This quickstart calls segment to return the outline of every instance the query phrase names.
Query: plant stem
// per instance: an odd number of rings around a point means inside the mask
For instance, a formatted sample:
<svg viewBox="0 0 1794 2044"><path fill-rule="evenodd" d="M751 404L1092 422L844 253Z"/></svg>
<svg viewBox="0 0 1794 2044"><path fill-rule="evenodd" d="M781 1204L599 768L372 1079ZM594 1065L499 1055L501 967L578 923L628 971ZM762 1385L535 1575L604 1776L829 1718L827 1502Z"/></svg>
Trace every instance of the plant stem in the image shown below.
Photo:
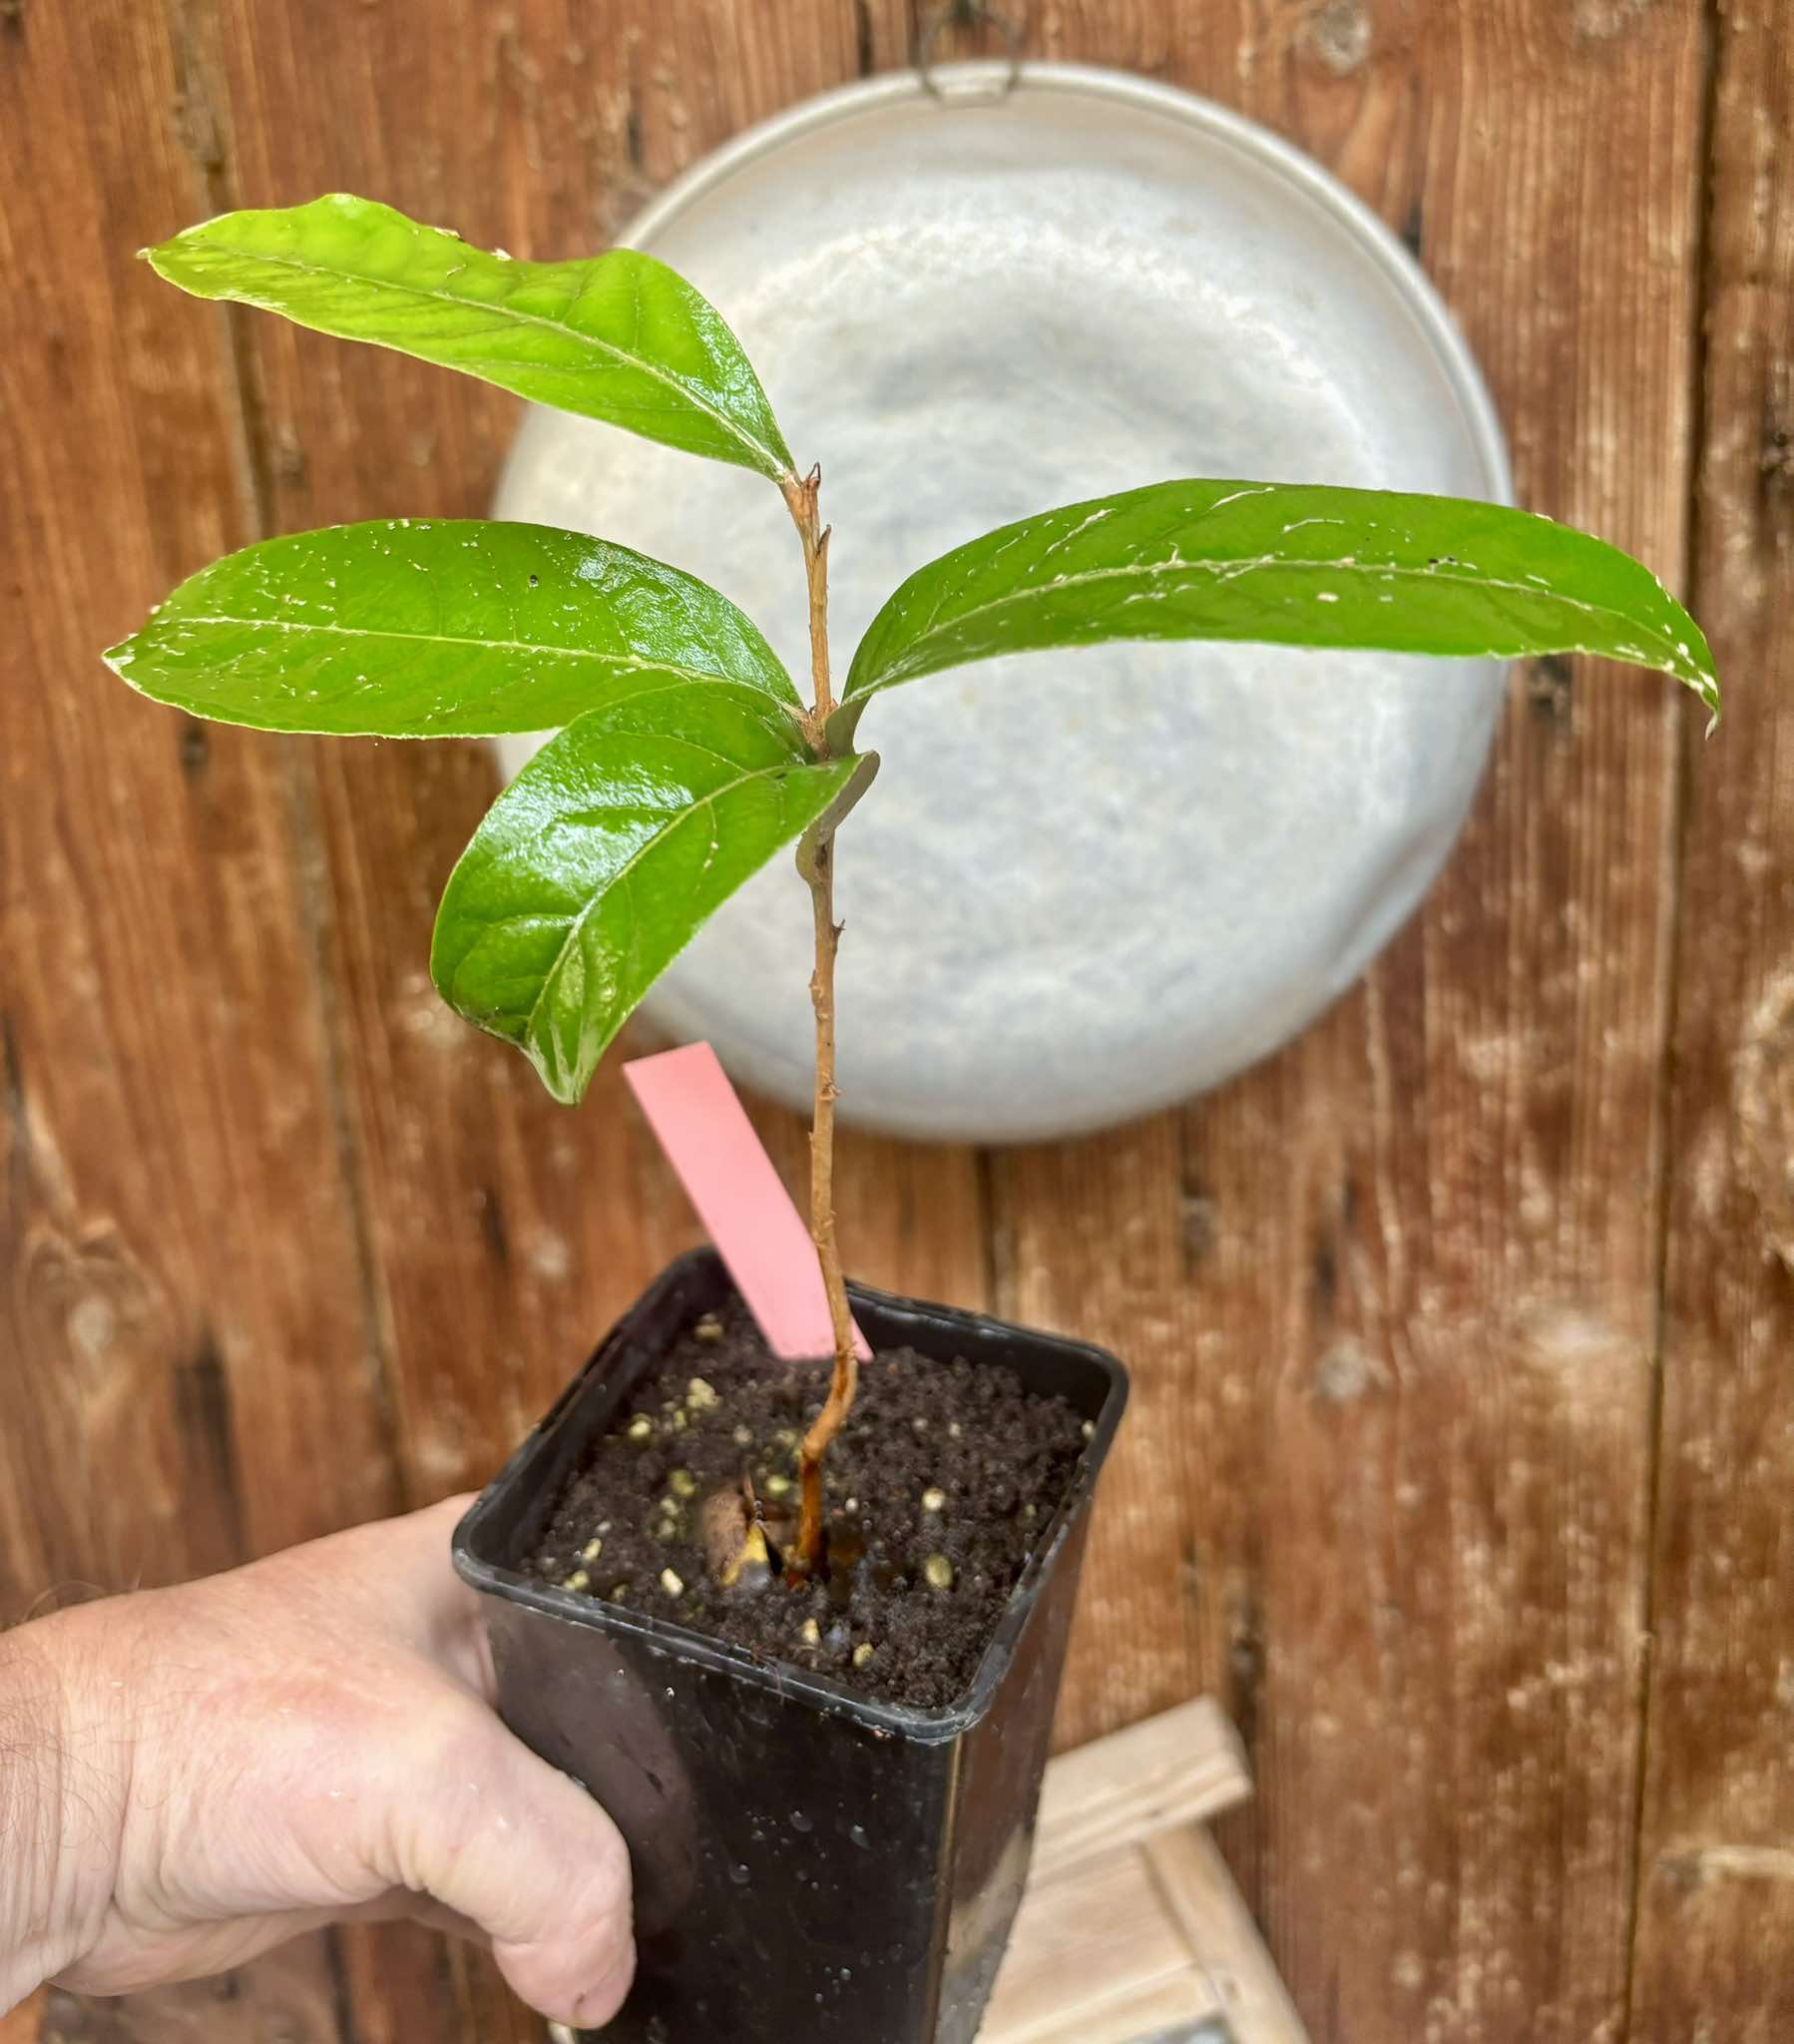
<svg viewBox="0 0 1794 2044"><path fill-rule="evenodd" d="M858 1372L851 1318L837 1243L832 1187L835 1114L835 967L840 931L833 908L833 835L820 835L800 862L811 889L815 937L815 962L810 986L815 1022L814 1104L810 1142L811 1184L811 1229L828 1300L834 1349L831 1383L824 1406L802 1441L800 1453L801 1510L797 1558L800 1574L813 1574L822 1559L823 1523L821 1474L823 1457L842 1426L856 1393ZM829 531L818 522L820 469L803 479L789 478L783 490L802 543L807 578L813 693L808 736L818 757L827 757L825 726L833 707L827 639L827 556Z"/></svg>

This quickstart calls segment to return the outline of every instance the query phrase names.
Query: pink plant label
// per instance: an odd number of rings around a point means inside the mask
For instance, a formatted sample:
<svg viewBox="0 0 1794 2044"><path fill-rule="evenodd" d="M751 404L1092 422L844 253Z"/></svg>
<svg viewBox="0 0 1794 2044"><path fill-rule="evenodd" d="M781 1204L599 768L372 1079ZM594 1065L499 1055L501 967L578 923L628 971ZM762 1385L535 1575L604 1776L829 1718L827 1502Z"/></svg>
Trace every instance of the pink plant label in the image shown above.
<svg viewBox="0 0 1794 2044"><path fill-rule="evenodd" d="M811 1237L709 1043L701 1042L625 1063L623 1075L772 1350L782 1358L798 1359L832 1354L833 1336L825 1288ZM870 1349L856 1325L855 1344L862 1361Z"/></svg>

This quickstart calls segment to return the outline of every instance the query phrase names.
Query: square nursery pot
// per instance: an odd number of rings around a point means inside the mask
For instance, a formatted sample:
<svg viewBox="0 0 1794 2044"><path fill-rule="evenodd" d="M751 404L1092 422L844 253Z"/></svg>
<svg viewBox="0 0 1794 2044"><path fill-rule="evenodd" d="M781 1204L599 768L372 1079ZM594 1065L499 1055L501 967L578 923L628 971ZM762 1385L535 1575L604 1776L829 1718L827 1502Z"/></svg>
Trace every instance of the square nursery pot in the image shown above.
<svg viewBox="0 0 1794 2044"><path fill-rule="evenodd" d="M937 1358L1009 1365L1031 1389L1064 1395L1095 1429L1069 1490L1045 1528L966 1696L950 1710L924 1711L872 1702L825 1678L760 1660L679 1626L543 1583L522 1573L563 1483L645 1373L697 1316L732 1295L721 1262L707 1250L673 1263L623 1319L458 1527L453 1550L460 1574L484 1594L504 1720L539 1755L583 1783L616 1819L631 1848L637 1889L638 1985L607 2037L637 2044L801 2044L802 2039L853 2040L853 2044L971 2044L1024 1887L1036 1808L1096 1481L1126 1400L1123 1370L1103 1350L975 1315L853 1287L854 1310L875 1351L906 1345Z"/></svg>

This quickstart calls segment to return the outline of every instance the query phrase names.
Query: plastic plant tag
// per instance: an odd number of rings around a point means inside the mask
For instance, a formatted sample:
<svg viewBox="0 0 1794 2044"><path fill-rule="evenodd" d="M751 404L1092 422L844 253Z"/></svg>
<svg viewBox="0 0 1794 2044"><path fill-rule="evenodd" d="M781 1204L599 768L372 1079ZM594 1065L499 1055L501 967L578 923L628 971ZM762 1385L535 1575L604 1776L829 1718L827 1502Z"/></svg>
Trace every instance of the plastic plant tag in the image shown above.
<svg viewBox="0 0 1794 2044"><path fill-rule="evenodd" d="M709 1043L700 1042L626 1063L623 1069L635 1097L773 1352L784 1359L831 1355L833 1340L828 1304L816 1252L807 1230ZM856 1324L854 1344L863 1361L871 1352Z"/></svg>

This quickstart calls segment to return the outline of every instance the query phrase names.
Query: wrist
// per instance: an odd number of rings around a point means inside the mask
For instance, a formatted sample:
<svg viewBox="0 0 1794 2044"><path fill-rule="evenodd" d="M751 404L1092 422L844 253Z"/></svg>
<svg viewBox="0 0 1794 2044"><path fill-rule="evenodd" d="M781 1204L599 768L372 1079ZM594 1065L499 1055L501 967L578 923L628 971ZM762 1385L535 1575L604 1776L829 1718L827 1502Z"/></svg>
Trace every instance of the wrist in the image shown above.
<svg viewBox="0 0 1794 2044"><path fill-rule="evenodd" d="M95 1654L96 1629L74 1612L0 1634L0 1853L6 1872L0 1883L0 2012L79 1961L99 1937L114 1891L132 1742L117 1705L123 1689L110 1685Z"/></svg>

